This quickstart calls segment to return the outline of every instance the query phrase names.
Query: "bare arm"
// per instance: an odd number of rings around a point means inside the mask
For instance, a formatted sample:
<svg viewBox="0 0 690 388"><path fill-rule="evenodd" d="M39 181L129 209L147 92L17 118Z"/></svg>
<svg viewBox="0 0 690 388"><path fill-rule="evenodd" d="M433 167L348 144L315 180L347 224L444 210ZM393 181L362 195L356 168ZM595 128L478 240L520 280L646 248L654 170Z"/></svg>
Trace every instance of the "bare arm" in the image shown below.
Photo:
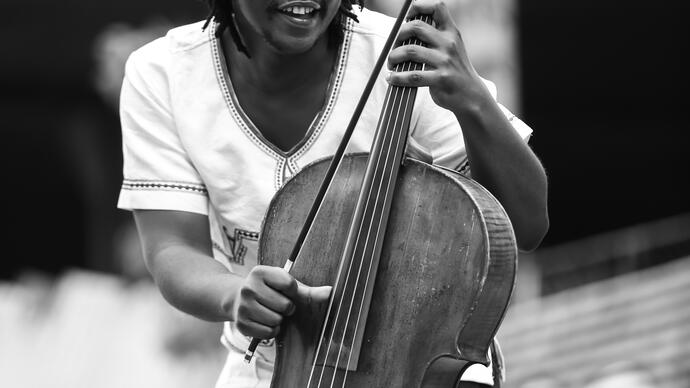
<svg viewBox="0 0 690 388"><path fill-rule="evenodd" d="M455 112L463 128L463 134L472 171L472 177L492 192L505 208L514 227L519 248L524 251L533 250L538 246L546 232L549 224L547 212L547 180L543 167L528 145L522 140L493 99L487 90L485 96L477 99L476 105Z"/></svg>
<svg viewBox="0 0 690 388"><path fill-rule="evenodd" d="M425 70L391 73L389 83L401 86L428 86L431 96L436 104L453 112L461 125L473 178L483 185L502 203L512 222L516 235L518 247L522 250L531 250L537 247L543 238L549 226L547 210L547 179L543 167L528 145L520 138L491 95L469 60L460 34L442 0L419 0L412 3L411 14L427 14L432 16L435 27L420 21L412 21L402 26L398 39L400 43L409 38L417 38L426 43L428 47L416 46L401 46L391 51L389 58L390 67L409 60L426 64Z"/></svg>
<svg viewBox="0 0 690 388"><path fill-rule="evenodd" d="M173 306L201 319L213 321L235 321L240 332L246 335L261 338L275 337L284 316L294 313L294 303L318 303L328 299L331 287L309 287L298 282L290 275L278 267L256 266L249 273L246 278L233 274L213 258L208 218L198 214L178 211L136 210L134 214L143 247L146 264L164 298Z"/></svg>
<svg viewBox="0 0 690 388"><path fill-rule="evenodd" d="M221 264L212 258L208 218L203 215L179 211L135 210L134 215L143 247L146 265L165 299L172 305L181 310L204 320L214 321L235 320L233 307L234 297L242 283L243 278L232 274Z"/></svg>

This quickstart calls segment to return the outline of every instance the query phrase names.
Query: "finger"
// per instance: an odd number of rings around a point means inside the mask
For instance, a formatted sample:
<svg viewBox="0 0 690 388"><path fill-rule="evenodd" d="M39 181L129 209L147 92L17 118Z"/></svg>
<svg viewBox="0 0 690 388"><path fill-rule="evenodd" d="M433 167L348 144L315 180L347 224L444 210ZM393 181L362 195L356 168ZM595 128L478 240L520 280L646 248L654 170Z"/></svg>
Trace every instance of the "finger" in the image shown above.
<svg viewBox="0 0 690 388"><path fill-rule="evenodd" d="M254 300L266 308L272 310L272 311L281 315L290 315L295 311L295 306L288 296L264 283L257 285L251 289L241 289L242 296L249 300Z"/></svg>
<svg viewBox="0 0 690 388"><path fill-rule="evenodd" d="M270 327L254 321L248 320L238 320L236 323L238 330L244 335L257 338L266 339L274 338L278 334L280 326Z"/></svg>
<svg viewBox="0 0 690 388"><path fill-rule="evenodd" d="M279 326L283 320L283 315L263 305L257 301L239 305L238 309L238 316L242 319L248 319L266 326L272 327Z"/></svg>
<svg viewBox="0 0 690 388"><path fill-rule="evenodd" d="M296 309L294 303L297 293L298 285L294 277L282 269L272 267L265 275L264 282L267 287L274 291L279 293L278 295L266 292L266 299L260 301L272 309L287 315L291 315Z"/></svg>
<svg viewBox="0 0 690 388"><path fill-rule="evenodd" d="M421 87L434 85L438 77L434 71L407 71L403 72L393 72L389 73L387 80L392 85L404 87Z"/></svg>
<svg viewBox="0 0 690 388"><path fill-rule="evenodd" d="M415 0L412 4L407 18L412 18L418 15L431 15L435 23L437 28L442 30L449 26L455 25L452 18L444 2L440 0Z"/></svg>
<svg viewBox="0 0 690 388"><path fill-rule="evenodd" d="M254 273L263 280L263 283L275 290L285 293L286 290L292 289L296 289L295 279L291 275L281 268L268 266L263 266L259 267L255 267Z"/></svg>
<svg viewBox="0 0 690 388"><path fill-rule="evenodd" d="M399 47L391 51L388 58L389 69L394 69L397 65L408 61L412 62L421 63L431 67L432 68L438 68L441 63L443 63L443 59L442 54L435 50L416 45L408 45ZM407 69L395 69L402 72ZM411 66L406 66L406 68L411 70Z"/></svg>
<svg viewBox="0 0 690 388"><path fill-rule="evenodd" d="M329 298L332 290L332 286L327 286L311 287L304 284L300 282L297 282L298 286L296 296L296 300L300 303L306 304L321 303L327 301Z"/></svg>
<svg viewBox="0 0 690 388"><path fill-rule="evenodd" d="M397 46L409 43L408 40L415 41L420 41L429 46L435 47L440 34L438 30L432 26L420 20L413 20L404 24L403 24L396 39Z"/></svg>

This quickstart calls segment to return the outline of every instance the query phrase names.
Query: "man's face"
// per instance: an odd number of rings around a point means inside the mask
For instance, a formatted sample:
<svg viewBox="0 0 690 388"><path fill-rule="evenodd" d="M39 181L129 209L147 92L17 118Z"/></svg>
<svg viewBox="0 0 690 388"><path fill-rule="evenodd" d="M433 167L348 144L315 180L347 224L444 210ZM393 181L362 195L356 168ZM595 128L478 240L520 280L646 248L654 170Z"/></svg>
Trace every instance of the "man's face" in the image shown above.
<svg viewBox="0 0 690 388"><path fill-rule="evenodd" d="M254 39L261 39L269 44L277 51L283 54L295 54L302 53L310 49L315 43L327 30L329 25L337 13L341 0L234 0L234 8L236 12L237 21L251 51L251 46L260 42L253 42Z"/></svg>

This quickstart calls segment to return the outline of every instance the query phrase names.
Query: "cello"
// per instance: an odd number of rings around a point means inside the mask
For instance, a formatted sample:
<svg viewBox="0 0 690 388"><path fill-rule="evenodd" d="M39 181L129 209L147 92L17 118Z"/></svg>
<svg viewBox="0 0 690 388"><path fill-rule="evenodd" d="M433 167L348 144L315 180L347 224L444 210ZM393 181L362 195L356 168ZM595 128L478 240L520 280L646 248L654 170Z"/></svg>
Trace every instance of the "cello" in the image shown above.
<svg viewBox="0 0 690 388"><path fill-rule="evenodd" d="M284 267L298 281L311 285L333 285L329 303L321 305L298 305L294 314L286 318L276 339L276 358L271 388L322 387L457 387L463 372L474 363L489 365L489 348L504 316L515 284L517 249L511 222L501 204L481 185L457 172L404 157L416 88L389 86L371 151L367 154L344 154L345 148L377 75L412 2L406 0L335 156L311 163L290 179L273 197L263 222L259 247L259 264ZM421 64L408 62L397 66L398 71L421 69ZM246 355L248 362L260 340L254 338Z"/></svg>

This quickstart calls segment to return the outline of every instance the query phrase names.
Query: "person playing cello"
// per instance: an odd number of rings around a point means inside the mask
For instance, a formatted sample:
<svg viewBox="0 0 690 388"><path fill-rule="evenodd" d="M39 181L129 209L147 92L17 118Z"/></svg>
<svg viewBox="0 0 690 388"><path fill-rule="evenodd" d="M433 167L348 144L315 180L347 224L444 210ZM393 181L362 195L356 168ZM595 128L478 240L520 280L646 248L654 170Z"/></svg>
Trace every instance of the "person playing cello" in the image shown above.
<svg viewBox="0 0 690 388"><path fill-rule="evenodd" d="M133 211L144 250L147 267L165 299L176 308L205 320L225 322L222 340L228 350L227 360L216 387L269 387L275 353L273 341L284 318L294 312L296 303L320 303L328 299L331 287L313 287L300 283L280 268L257 265L257 243L264 213L275 192L307 163L333 154L394 20L367 9L357 0L209 0L211 15L207 21L175 28L162 37L133 52L127 63L121 98L121 119L123 135L124 177L118 207ZM368 151L388 84L420 87L414 109L407 153L462 173L486 187L504 206L512 223L519 249L529 251L537 247L548 229L546 174L527 142L533 130L497 102L494 85L480 77L471 64L458 29L442 0L415 0L408 16L431 14L434 26L413 19L402 26L397 42L415 37L427 46L398 46L389 53L388 68L409 60L425 64L424 71L381 72L348 147L349 152ZM480 366L467 371L462 387L492 386L491 369ZM241 361L251 337L264 338L251 365Z"/></svg>

